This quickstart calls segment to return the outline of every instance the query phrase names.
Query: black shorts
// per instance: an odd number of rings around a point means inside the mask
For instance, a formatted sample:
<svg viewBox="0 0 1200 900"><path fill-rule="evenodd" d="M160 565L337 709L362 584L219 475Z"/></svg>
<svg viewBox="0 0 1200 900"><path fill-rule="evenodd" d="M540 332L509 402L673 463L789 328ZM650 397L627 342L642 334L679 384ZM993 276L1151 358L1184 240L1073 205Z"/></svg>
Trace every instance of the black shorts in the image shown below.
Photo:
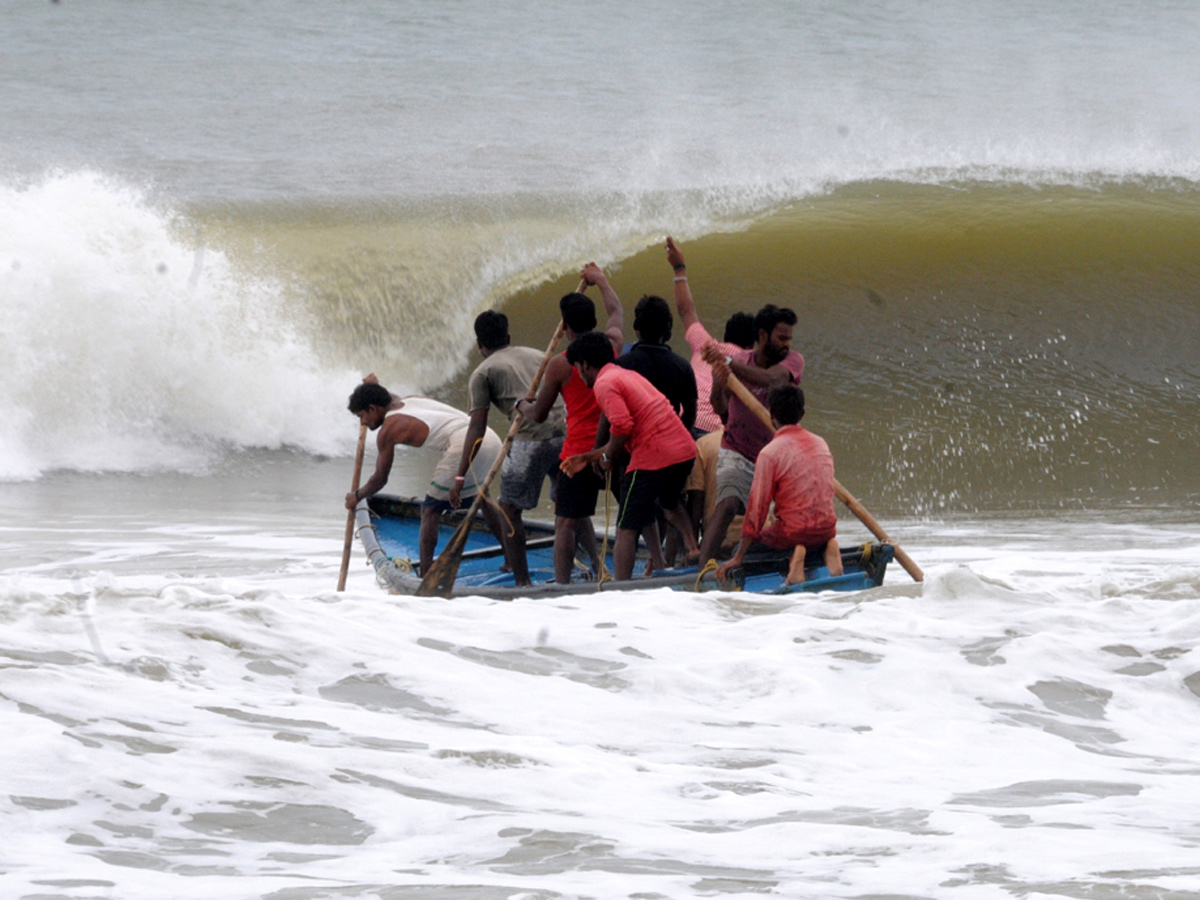
<svg viewBox="0 0 1200 900"><path fill-rule="evenodd" d="M658 470L628 470L622 480L622 503L617 522L617 528L639 531L657 519L656 501L666 510L674 510L679 502L694 462L693 458Z"/></svg>
<svg viewBox="0 0 1200 900"><path fill-rule="evenodd" d="M571 478L560 472L555 497L555 515L561 518L574 519L589 517L595 513L598 493L604 484L596 475L589 465Z"/></svg>

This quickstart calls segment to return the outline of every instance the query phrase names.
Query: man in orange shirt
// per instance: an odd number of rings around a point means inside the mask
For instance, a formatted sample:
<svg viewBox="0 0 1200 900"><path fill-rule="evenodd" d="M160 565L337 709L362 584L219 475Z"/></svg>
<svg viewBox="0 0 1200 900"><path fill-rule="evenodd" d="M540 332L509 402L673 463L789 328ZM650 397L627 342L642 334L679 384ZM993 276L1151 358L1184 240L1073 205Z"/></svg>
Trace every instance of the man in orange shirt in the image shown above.
<svg viewBox="0 0 1200 900"><path fill-rule="evenodd" d="M629 461L623 478L614 554L614 575L619 581L631 578L638 534L656 518L656 503L661 506L668 520L683 534L690 554L699 549L680 499L695 456L695 442L666 397L642 375L613 363L611 346L604 336L594 332L577 337L567 349L567 358L587 385L592 387L596 399L610 426L610 438L604 446L566 458L561 467L569 475L596 464L608 469L618 454L628 451ZM661 548L652 542L650 548L653 569L666 567Z"/></svg>
<svg viewBox="0 0 1200 900"><path fill-rule="evenodd" d="M757 541L777 550L793 550L787 580L789 584L803 582L805 578L804 562L808 551L823 552L825 564L833 576L843 574L839 545L836 539L835 484L833 460L826 441L799 426L805 410L804 393L797 385L785 385L771 390L769 396L770 412L777 429L774 437L758 454L740 542L733 556L717 568L717 578L724 582L730 570L741 564L749 547ZM763 528L772 501L774 505L775 523Z"/></svg>

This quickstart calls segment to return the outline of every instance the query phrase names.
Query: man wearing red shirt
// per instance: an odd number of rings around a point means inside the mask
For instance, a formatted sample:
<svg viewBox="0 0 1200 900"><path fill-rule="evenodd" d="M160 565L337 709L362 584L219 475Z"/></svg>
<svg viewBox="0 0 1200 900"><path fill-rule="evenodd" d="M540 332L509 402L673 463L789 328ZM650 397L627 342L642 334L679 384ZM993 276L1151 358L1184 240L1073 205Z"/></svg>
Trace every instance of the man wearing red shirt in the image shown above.
<svg viewBox="0 0 1200 900"><path fill-rule="evenodd" d="M729 571L741 564L749 547L757 541L777 550L794 550L787 580L789 584L805 581L804 562L808 551L823 552L825 564L832 575L841 575L843 571L838 543L836 539L835 484L833 460L826 441L798 425L805 412L804 392L793 384L772 389L769 398L771 416L777 428L775 435L758 454L740 542L733 556L718 568L717 577L724 582ZM775 523L763 528L772 501L774 505Z"/></svg>
<svg viewBox="0 0 1200 900"><path fill-rule="evenodd" d="M601 415L590 386L583 383L564 352L553 357L547 367L543 381L534 401L520 400L515 407L525 418L535 422L544 422L560 395L566 407L566 435L561 455L561 460L594 447ZM595 512L597 496L604 482L589 469L559 478L555 500L554 566L556 583L570 583L577 546L586 550L598 578L602 567L591 517ZM585 333L596 333L608 341L610 361L620 352L624 341L622 304L600 267L591 261L580 273L586 285L597 285L608 317L604 332L595 332L597 325L595 303L582 293L570 293L561 298L560 307L565 334L570 341Z"/></svg>
<svg viewBox="0 0 1200 900"><path fill-rule="evenodd" d="M604 446L564 459L562 469L569 475L596 463L606 470L619 453L628 451L630 458L621 484L623 500L617 522L617 534L614 546L614 576L619 581L632 577L638 534L655 519L657 501L669 521L683 533L689 554L699 549L680 499L695 457L695 442L666 397L640 374L613 364L611 346L605 337L594 332L577 337L568 348L567 357L585 383L592 387L597 401L610 425L610 438ZM653 568L665 567L660 546L649 547Z"/></svg>
<svg viewBox="0 0 1200 900"><path fill-rule="evenodd" d="M772 432L728 387L729 375L735 375L761 403L766 403L770 388L799 383L803 373L804 357L790 348L797 318L792 310L768 304L757 312L755 319L757 339L754 349L738 351L725 357L714 344L704 347L703 357L712 366L713 384L711 399L717 414L728 414L717 463L717 502L701 545L700 561L702 566L717 555L733 517L744 510L748 500L758 454L772 437Z"/></svg>

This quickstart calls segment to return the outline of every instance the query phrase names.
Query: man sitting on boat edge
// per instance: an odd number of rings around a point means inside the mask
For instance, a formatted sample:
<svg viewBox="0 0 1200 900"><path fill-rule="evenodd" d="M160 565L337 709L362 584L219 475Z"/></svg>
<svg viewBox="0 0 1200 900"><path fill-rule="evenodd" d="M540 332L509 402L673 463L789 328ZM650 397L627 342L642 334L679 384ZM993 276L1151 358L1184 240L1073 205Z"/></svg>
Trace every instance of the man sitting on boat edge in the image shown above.
<svg viewBox="0 0 1200 900"><path fill-rule="evenodd" d="M797 386L789 384L771 390L769 395L770 413L777 430L774 437L758 454L740 540L734 555L716 569L718 581L725 581L730 571L741 564L750 546L759 541L774 550L793 550L787 578L788 585L805 581L805 559L808 552L823 552L825 565L833 576L844 574L836 533L837 519L834 507L835 483L833 458L827 444L823 439L800 426L805 410L804 392ZM767 513L773 502L775 521L764 529Z"/></svg>
<svg viewBox="0 0 1200 900"><path fill-rule="evenodd" d="M434 558L440 513L450 508L449 489L462 477L462 495L473 497L478 493L480 482L496 460L501 448L500 440L493 430L487 429L467 476L456 475L469 422L466 414L439 401L417 396L399 398L377 382L372 374L354 389L347 407L370 430L379 432L376 440L378 453L375 470L367 482L345 497L345 507L352 511L359 501L380 491L387 484L398 444L439 454L439 459L422 505L419 538L420 573L428 572ZM490 504L482 504L485 520L503 547L503 524L498 513Z"/></svg>
<svg viewBox="0 0 1200 900"><path fill-rule="evenodd" d="M804 367L804 357L790 348L797 317L793 310L767 304L754 316L757 339L754 349L724 355L714 344L707 345L703 351L704 360L712 366L713 382L711 397L714 410L727 419L717 464L717 502L701 544L700 561L702 566L717 555L729 525L736 515L743 512L748 501L758 454L772 437L772 431L729 388L729 376L734 374L758 400L765 404L770 388L800 383Z"/></svg>

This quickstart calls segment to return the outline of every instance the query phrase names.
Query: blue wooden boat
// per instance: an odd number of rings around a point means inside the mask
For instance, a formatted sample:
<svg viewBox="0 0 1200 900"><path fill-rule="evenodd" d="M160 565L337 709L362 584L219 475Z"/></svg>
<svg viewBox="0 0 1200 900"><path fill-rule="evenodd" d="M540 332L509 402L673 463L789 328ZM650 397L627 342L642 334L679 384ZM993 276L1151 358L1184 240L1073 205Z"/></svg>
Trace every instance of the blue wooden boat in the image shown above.
<svg viewBox="0 0 1200 900"><path fill-rule="evenodd" d="M832 577L819 558L811 558L804 583L785 585L789 555L778 553L748 554L740 572L734 572L733 584L719 584L711 572L702 577L697 567L676 568L625 581L610 580L598 584L581 564L577 569L579 578L566 585L553 582L553 524L539 521L526 521L528 562L533 585L517 588L512 575L502 570L503 552L480 518L472 523L451 597L478 596L496 599L537 598L621 590L642 590L658 588L693 591L738 589L759 594L863 590L880 585L894 553L891 544L872 542L842 549L844 575ZM418 554L420 500L380 494L361 500L355 512L356 530L380 585L394 594L415 594L422 580L414 569ZM438 544L439 553L462 520L462 511L442 515ZM605 564L612 570L611 552Z"/></svg>

